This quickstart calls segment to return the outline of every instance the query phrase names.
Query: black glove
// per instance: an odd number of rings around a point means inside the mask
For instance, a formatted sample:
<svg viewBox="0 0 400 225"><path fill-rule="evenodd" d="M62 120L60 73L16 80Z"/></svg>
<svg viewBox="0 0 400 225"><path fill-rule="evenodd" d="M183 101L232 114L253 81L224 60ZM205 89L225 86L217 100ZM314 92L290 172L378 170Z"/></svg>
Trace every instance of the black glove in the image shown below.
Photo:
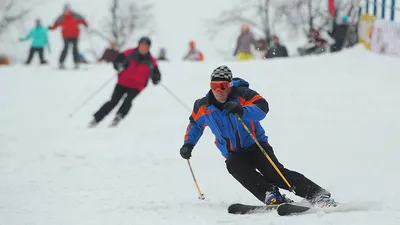
<svg viewBox="0 0 400 225"><path fill-rule="evenodd" d="M121 72L129 66L129 63L126 57L123 53L120 53L113 61L113 65L114 69L118 71L119 72Z"/></svg>
<svg viewBox="0 0 400 225"><path fill-rule="evenodd" d="M159 67L154 67L152 70L151 78L154 85L157 85L161 80L161 74L158 68Z"/></svg>
<svg viewBox="0 0 400 225"><path fill-rule="evenodd" d="M120 62L116 63L114 67L115 67L115 69L119 72L121 72L126 69L129 65L127 61L123 62Z"/></svg>
<svg viewBox="0 0 400 225"><path fill-rule="evenodd" d="M243 108L240 104L235 102L230 101L226 103L225 102L224 109L226 110L226 114L228 115L231 114L236 114L240 117L244 116L243 115Z"/></svg>
<svg viewBox="0 0 400 225"><path fill-rule="evenodd" d="M161 80L153 79L152 81L154 85L157 85L160 81Z"/></svg>
<svg viewBox="0 0 400 225"><path fill-rule="evenodd" d="M188 143L189 144L185 144L181 147L180 151L180 155L181 153L182 158L186 159L190 159L191 155L191 151L192 152L194 146L193 145Z"/></svg>

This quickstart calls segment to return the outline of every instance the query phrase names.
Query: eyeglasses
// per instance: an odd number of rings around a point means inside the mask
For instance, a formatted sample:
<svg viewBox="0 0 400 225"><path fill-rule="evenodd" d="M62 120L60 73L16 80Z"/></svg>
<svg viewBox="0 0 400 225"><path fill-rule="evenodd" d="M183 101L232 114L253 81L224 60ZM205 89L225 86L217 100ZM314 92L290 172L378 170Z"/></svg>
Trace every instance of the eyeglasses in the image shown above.
<svg viewBox="0 0 400 225"><path fill-rule="evenodd" d="M211 81L210 86L211 89L218 92L225 92L232 86L231 82L227 81Z"/></svg>

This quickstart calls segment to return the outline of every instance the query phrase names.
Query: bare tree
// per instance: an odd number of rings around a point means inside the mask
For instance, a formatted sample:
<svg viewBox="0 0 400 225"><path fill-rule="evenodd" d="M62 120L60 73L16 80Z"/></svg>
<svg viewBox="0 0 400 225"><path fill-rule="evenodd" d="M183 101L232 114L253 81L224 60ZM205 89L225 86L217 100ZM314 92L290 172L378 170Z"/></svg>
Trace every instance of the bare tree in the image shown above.
<svg viewBox="0 0 400 225"><path fill-rule="evenodd" d="M28 0L1 0L0 3L0 35L4 34L8 29L9 27L14 25L18 22L20 22L34 9L33 5L26 4Z"/></svg>
<svg viewBox="0 0 400 225"><path fill-rule="evenodd" d="M256 1L242 0L240 4L234 5L229 9L222 11L218 18L213 20L209 21L208 32L211 39L215 38L223 29L220 28L228 27L232 25L248 24L254 29L255 29L262 33L268 44L271 38L271 25L270 21L271 17L271 6L272 0L258 0Z"/></svg>
<svg viewBox="0 0 400 225"><path fill-rule="evenodd" d="M20 33L26 31L26 22L29 18L32 11L38 6L47 0L0 0L0 54L5 54L12 61L22 61L22 52L18 50L20 46L17 40Z"/></svg>
<svg viewBox="0 0 400 225"><path fill-rule="evenodd" d="M104 26L99 29L91 29L90 32L91 34L96 35L100 37L104 40L108 42L113 41L116 43L118 48L123 48L130 40L137 30L138 30L150 27L153 21L153 16L152 18L151 12L153 5L142 0L111 0L111 4L109 8L109 16L104 19Z"/></svg>
<svg viewBox="0 0 400 225"><path fill-rule="evenodd" d="M330 28L332 19L336 19L329 14L329 10L325 0L290 0L281 3L276 6L275 17L274 21L281 26L287 28L294 34L298 34L299 31L307 35L310 28L317 30L327 30ZM343 11L350 10L353 5L353 1L344 0L342 1L336 1L336 13Z"/></svg>

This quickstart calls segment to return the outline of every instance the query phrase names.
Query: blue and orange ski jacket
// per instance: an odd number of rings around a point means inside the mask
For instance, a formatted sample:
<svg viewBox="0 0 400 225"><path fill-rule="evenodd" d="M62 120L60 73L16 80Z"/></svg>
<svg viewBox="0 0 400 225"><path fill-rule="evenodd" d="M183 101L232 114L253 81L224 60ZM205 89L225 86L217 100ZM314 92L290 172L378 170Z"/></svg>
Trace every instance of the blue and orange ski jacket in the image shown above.
<svg viewBox="0 0 400 225"><path fill-rule="evenodd" d="M215 144L226 159L232 152L238 152L245 151L256 143L245 129L242 124L234 114L226 115L226 110L220 109L214 104L215 99L210 89L206 96L195 101L192 113L189 118L190 122L186 130L186 134L184 140L184 144L190 144L195 146L201 137L206 126L210 128L215 137ZM242 119L253 135L260 142L268 142L268 136L265 135L265 131L259 122L265 118L269 110L268 103L264 98L255 91L249 88L249 83L241 78L234 78L232 82L233 87L227 101L237 102L243 106L243 114Z"/></svg>

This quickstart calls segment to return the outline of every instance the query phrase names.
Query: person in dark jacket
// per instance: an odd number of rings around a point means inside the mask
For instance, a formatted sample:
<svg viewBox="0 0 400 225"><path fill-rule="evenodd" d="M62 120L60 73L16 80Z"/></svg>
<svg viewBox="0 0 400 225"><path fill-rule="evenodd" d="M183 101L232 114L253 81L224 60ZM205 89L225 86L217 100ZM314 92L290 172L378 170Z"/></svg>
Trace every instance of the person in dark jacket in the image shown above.
<svg viewBox="0 0 400 225"><path fill-rule="evenodd" d="M337 204L331 197L330 193L310 180L300 173L285 168L277 159L260 122L265 118L269 110L268 102L257 92L249 88L249 83L239 78L233 78L231 70L224 65L215 69L211 75L210 89L206 96L195 101L184 138L184 143L180 150L181 157L187 160L191 158L193 149L201 137L207 125L215 136L215 144L225 158L228 172L260 201L267 205L274 205L290 201L279 193L279 188L290 189L262 152L255 140L259 143L282 173L295 189L296 194L319 206L333 206Z"/></svg>
<svg viewBox="0 0 400 225"><path fill-rule="evenodd" d="M126 96L113 121L110 126L117 126L120 121L127 115L131 108L133 99L139 95L144 90L150 78L155 86L161 81L161 74L158 67L156 59L149 52L151 44L151 40L147 37L142 37L139 41L138 46L135 48L127 50L117 56L113 63L114 68L118 71L118 80L110 100L103 105L94 115L94 119L90 122L89 126L94 127L108 115L117 105L125 94Z"/></svg>
<svg viewBox="0 0 400 225"><path fill-rule="evenodd" d="M110 47L105 50L101 58L97 61L100 62L104 61L108 63L113 62L120 53L119 52L117 48L117 46L116 42L110 42Z"/></svg>
<svg viewBox="0 0 400 225"><path fill-rule="evenodd" d="M273 43L274 44L270 47L268 49L264 57L264 58L268 59L266 58L284 57L288 57L288 53L286 47L280 44L280 41L278 37L274 35L272 39Z"/></svg>
<svg viewBox="0 0 400 225"><path fill-rule="evenodd" d="M166 50L165 48L161 48L159 52L159 54L157 58L158 61L169 61L166 55Z"/></svg>
<svg viewBox="0 0 400 225"><path fill-rule="evenodd" d="M342 23L340 24L334 23L333 28L332 30L327 33L335 40L335 43L329 47L331 52L335 52L340 51L343 47L344 46L347 35L348 29L349 29L348 18L347 16L343 16L341 19Z"/></svg>
<svg viewBox="0 0 400 225"><path fill-rule="evenodd" d="M73 47L73 59L75 64L75 68L79 68L79 58L78 43L80 32L79 25L83 25L86 27L88 27L86 20L80 15L72 11L68 3L67 5L66 3L63 14L58 17L53 25L49 27L50 30L54 30L58 28L58 27L62 27L62 35L64 42L64 47L61 53L59 61L61 70L65 68L64 63L70 45L74 46Z"/></svg>

